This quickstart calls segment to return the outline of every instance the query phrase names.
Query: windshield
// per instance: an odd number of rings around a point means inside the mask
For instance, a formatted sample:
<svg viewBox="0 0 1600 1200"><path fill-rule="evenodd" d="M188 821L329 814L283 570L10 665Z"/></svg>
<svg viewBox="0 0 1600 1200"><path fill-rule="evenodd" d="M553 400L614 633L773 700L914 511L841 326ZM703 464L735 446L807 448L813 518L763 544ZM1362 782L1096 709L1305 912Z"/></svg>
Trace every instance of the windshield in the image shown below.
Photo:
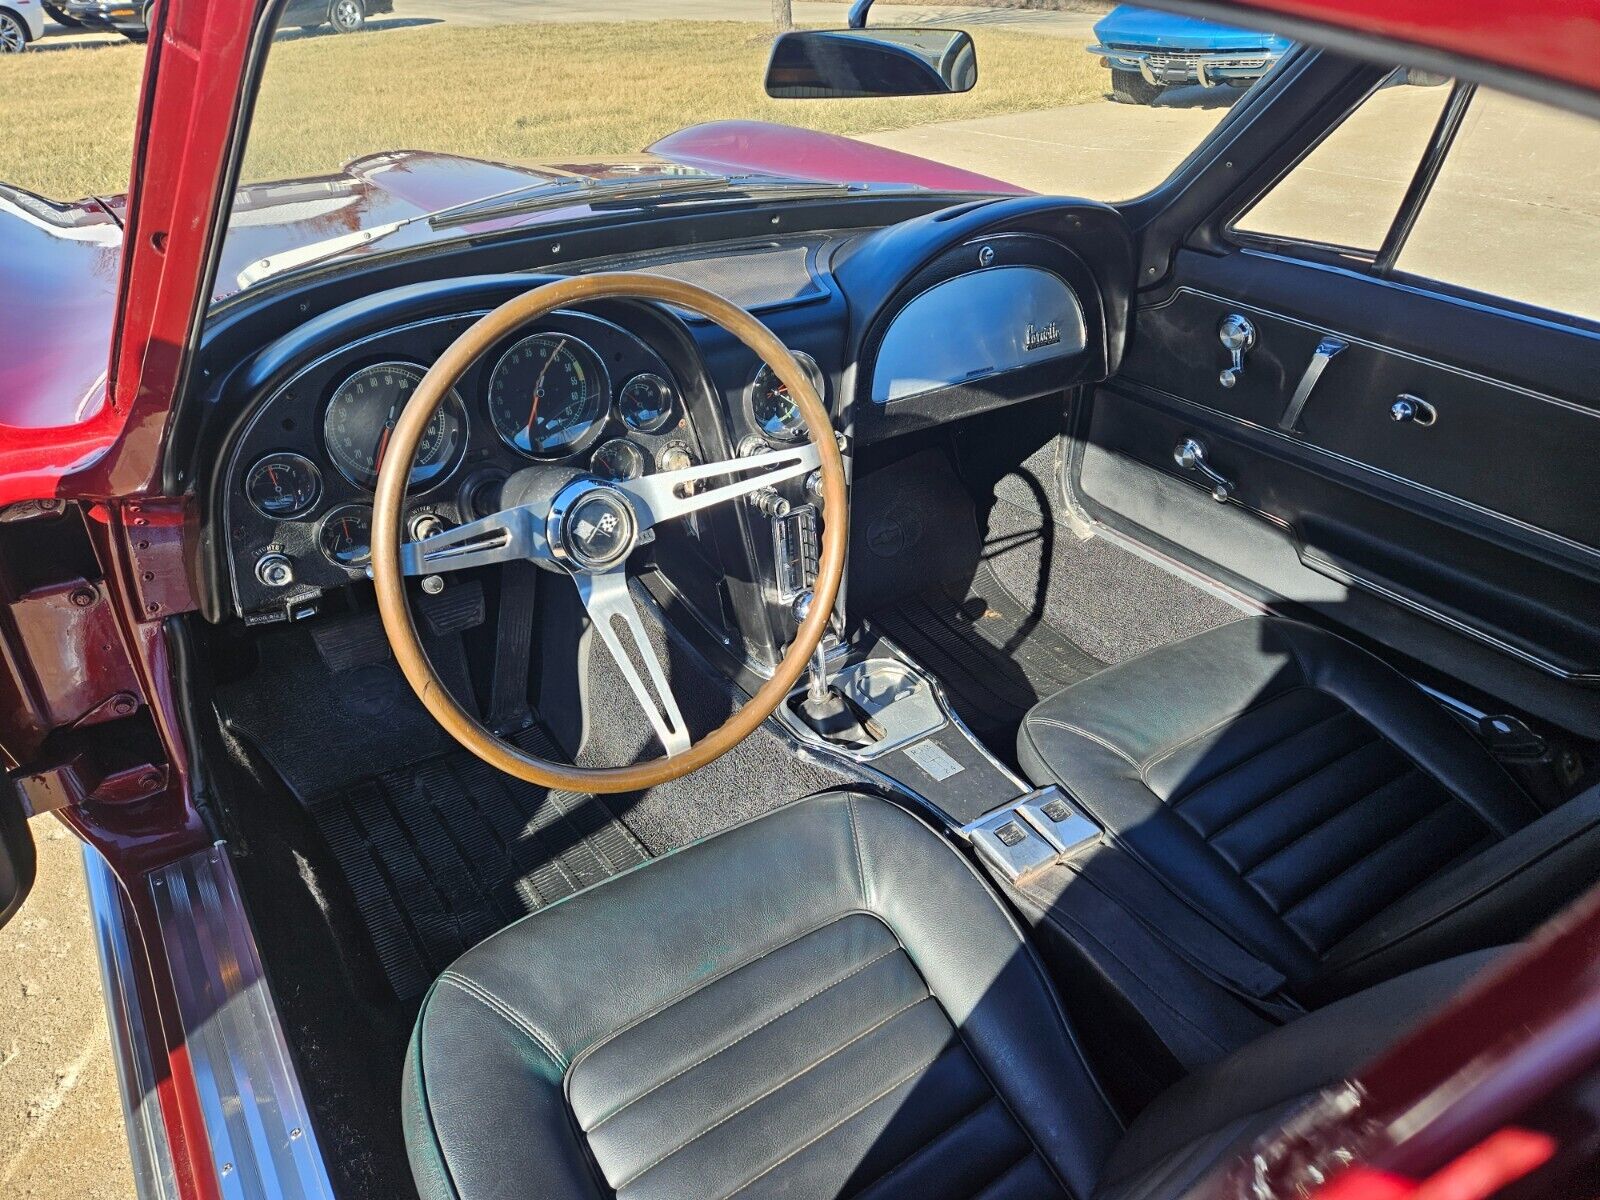
<svg viewBox="0 0 1600 1200"><path fill-rule="evenodd" d="M976 43L977 83L963 94L861 99L773 99L762 85L778 27L844 27L848 5L740 0L618 4L588 9L536 0L436 0L421 9L382 0L334 0L327 14L303 0L288 0L263 75L217 289L219 297L310 262L483 230L484 221L425 219L446 209L495 215L498 227L569 218L596 204L650 203L650 180L672 181L680 196L761 187L769 197L819 184L998 193L1036 191L1111 200L1132 198L1161 182L1289 47L1282 39L1135 8L1077 3L1067 10L980 6L946 9L881 2L873 11L868 29L966 27Z"/></svg>
<svg viewBox="0 0 1600 1200"><path fill-rule="evenodd" d="M1282 38L1133 7L1078 0L973 0L957 8L877 0L865 32L929 54L956 42L938 31L965 29L973 38L960 93L857 99L775 99L764 86L776 34L785 27L843 29L849 5L806 0L619 0L585 7L565 0L285 0L265 63L215 289L218 300L309 264L523 224L567 220L595 206L651 205L651 181L673 181L677 202L733 200L757 190L771 203L813 194L818 186L993 193L1033 191L1115 201L1134 197L1161 183L1290 47ZM14 187L12 208L41 209L24 192L63 201L102 199L60 207L69 222L114 222L125 190L142 60L142 24L67 35L74 53L33 55L8 67L4 103L29 128L53 130L46 154L35 137L0 139L0 180ZM444 209L467 213L470 221L429 220Z"/></svg>

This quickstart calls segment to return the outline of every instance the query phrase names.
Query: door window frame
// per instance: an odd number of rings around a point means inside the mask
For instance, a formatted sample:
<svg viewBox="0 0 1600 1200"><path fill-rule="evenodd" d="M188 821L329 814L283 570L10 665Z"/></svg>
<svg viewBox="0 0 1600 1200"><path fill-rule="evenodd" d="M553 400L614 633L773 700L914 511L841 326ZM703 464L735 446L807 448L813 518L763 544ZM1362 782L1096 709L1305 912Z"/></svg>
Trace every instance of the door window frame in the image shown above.
<svg viewBox="0 0 1600 1200"><path fill-rule="evenodd" d="M1380 246L1376 250L1239 228L1237 222L1340 128L1387 82L1387 77L1372 88L1296 158L1228 208L1217 222L1222 241L1233 248L1264 253L1303 262L1336 267L1420 292L1525 319L1530 319L1590 335L1600 334L1600 320L1401 270L1396 265L1455 143L1479 86L1474 83L1455 79Z"/></svg>

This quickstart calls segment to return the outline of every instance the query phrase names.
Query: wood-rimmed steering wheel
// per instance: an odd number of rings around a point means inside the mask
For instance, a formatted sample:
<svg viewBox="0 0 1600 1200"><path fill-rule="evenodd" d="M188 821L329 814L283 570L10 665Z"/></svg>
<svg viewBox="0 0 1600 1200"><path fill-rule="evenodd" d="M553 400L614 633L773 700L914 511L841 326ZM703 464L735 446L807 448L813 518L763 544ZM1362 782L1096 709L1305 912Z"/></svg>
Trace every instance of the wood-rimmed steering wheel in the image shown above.
<svg viewBox="0 0 1600 1200"><path fill-rule="evenodd" d="M564 279L532 289L479 319L429 369L396 422L380 468L374 502L372 569L381 619L401 670L424 705L457 742L495 768L543 787L614 794L646 788L692 772L730 750L765 720L795 687L825 632L842 578L847 532L847 492L844 468L831 421L806 372L777 337L747 311L712 292L681 281L641 274L605 273ZM626 481L603 480L570 467L532 466L508 479L499 512L404 546L401 533L413 457L431 418L470 366L488 349L512 332L557 309L604 299L650 300L698 313L738 338L772 369L797 404L812 442L808 444ZM404 579L519 559L570 575L592 622L664 746L666 757L623 767L587 768L541 759L500 740L454 699L425 655L407 601ZM772 677L716 730L693 742L630 593L626 565L633 550L652 539L657 525L821 468L823 531L813 603Z"/></svg>

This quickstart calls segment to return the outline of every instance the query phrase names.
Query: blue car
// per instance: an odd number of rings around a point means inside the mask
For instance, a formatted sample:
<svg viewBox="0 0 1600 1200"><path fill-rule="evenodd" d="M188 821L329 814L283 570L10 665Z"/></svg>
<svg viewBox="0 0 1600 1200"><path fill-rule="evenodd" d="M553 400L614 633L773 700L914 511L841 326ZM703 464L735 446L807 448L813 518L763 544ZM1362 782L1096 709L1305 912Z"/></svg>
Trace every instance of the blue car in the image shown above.
<svg viewBox="0 0 1600 1200"><path fill-rule="evenodd" d="M1256 31L1235 28L1200 19L1121 4L1093 27L1098 42L1086 48L1111 70L1112 97L1122 103L1151 104L1168 88L1198 83L1208 87L1223 85L1246 87L1265 74L1291 45L1289 39Z"/></svg>

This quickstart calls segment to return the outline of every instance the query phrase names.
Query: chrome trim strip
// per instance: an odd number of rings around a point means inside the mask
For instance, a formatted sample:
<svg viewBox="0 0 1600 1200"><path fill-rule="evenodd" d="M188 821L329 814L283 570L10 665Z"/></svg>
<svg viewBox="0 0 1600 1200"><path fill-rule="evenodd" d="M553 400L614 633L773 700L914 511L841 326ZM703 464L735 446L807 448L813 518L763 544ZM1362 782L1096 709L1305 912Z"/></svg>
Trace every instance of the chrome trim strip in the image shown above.
<svg viewBox="0 0 1600 1200"><path fill-rule="evenodd" d="M1153 386L1133 381L1120 381L1112 385L1164 399L1197 413L1227 421L1238 427L1266 435L1309 454L1317 455L1387 481L1402 489L1422 493L1447 506L1459 507L1483 519L1485 525L1505 524L1532 540L1548 542L1553 550L1569 554L1591 568L1600 564L1600 549L1415 480L1276 429Z"/></svg>
<svg viewBox="0 0 1600 1200"><path fill-rule="evenodd" d="M108 1026L138 1200L178 1200L179 1195L165 1122L155 1091L156 1078L133 967L121 888L109 865L96 849L85 843L81 852Z"/></svg>
<svg viewBox="0 0 1600 1200"><path fill-rule="evenodd" d="M1181 285L1166 299L1144 311L1155 311L1173 304L1184 293L1218 302L1222 305L1245 309L1277 319L1323 335L1332 334L1351 344L1360 345L1422 365L1481 382L1596 419L1600 419L1600 411L1479 372L1396 348L1328 326L1321 325L1256 304L1251 304L1188 285ZM1554 329L1587 337L1600 336L1559 324L1551 324ZM1337 268L1306 263L1298 259L1286 259L1297 265L1305 265L1337 272ZM1517 315L1493 308L1485 310L1492 315L1512 317ZM1354 277L1375 282L1383 282L1358 272L1347 272ZM1420 292L1424 297L1437 298L1435 293Z"/></svg>
<svg viewBox="0 0 1600 1200"><path fill-rule="evenodd" d="M333 1191L266 980L225 845L221 843L151 873L148 884L159 923L158 931L172 970L172 981L221 1195L227 1200L332 1200Z"/></svg>

